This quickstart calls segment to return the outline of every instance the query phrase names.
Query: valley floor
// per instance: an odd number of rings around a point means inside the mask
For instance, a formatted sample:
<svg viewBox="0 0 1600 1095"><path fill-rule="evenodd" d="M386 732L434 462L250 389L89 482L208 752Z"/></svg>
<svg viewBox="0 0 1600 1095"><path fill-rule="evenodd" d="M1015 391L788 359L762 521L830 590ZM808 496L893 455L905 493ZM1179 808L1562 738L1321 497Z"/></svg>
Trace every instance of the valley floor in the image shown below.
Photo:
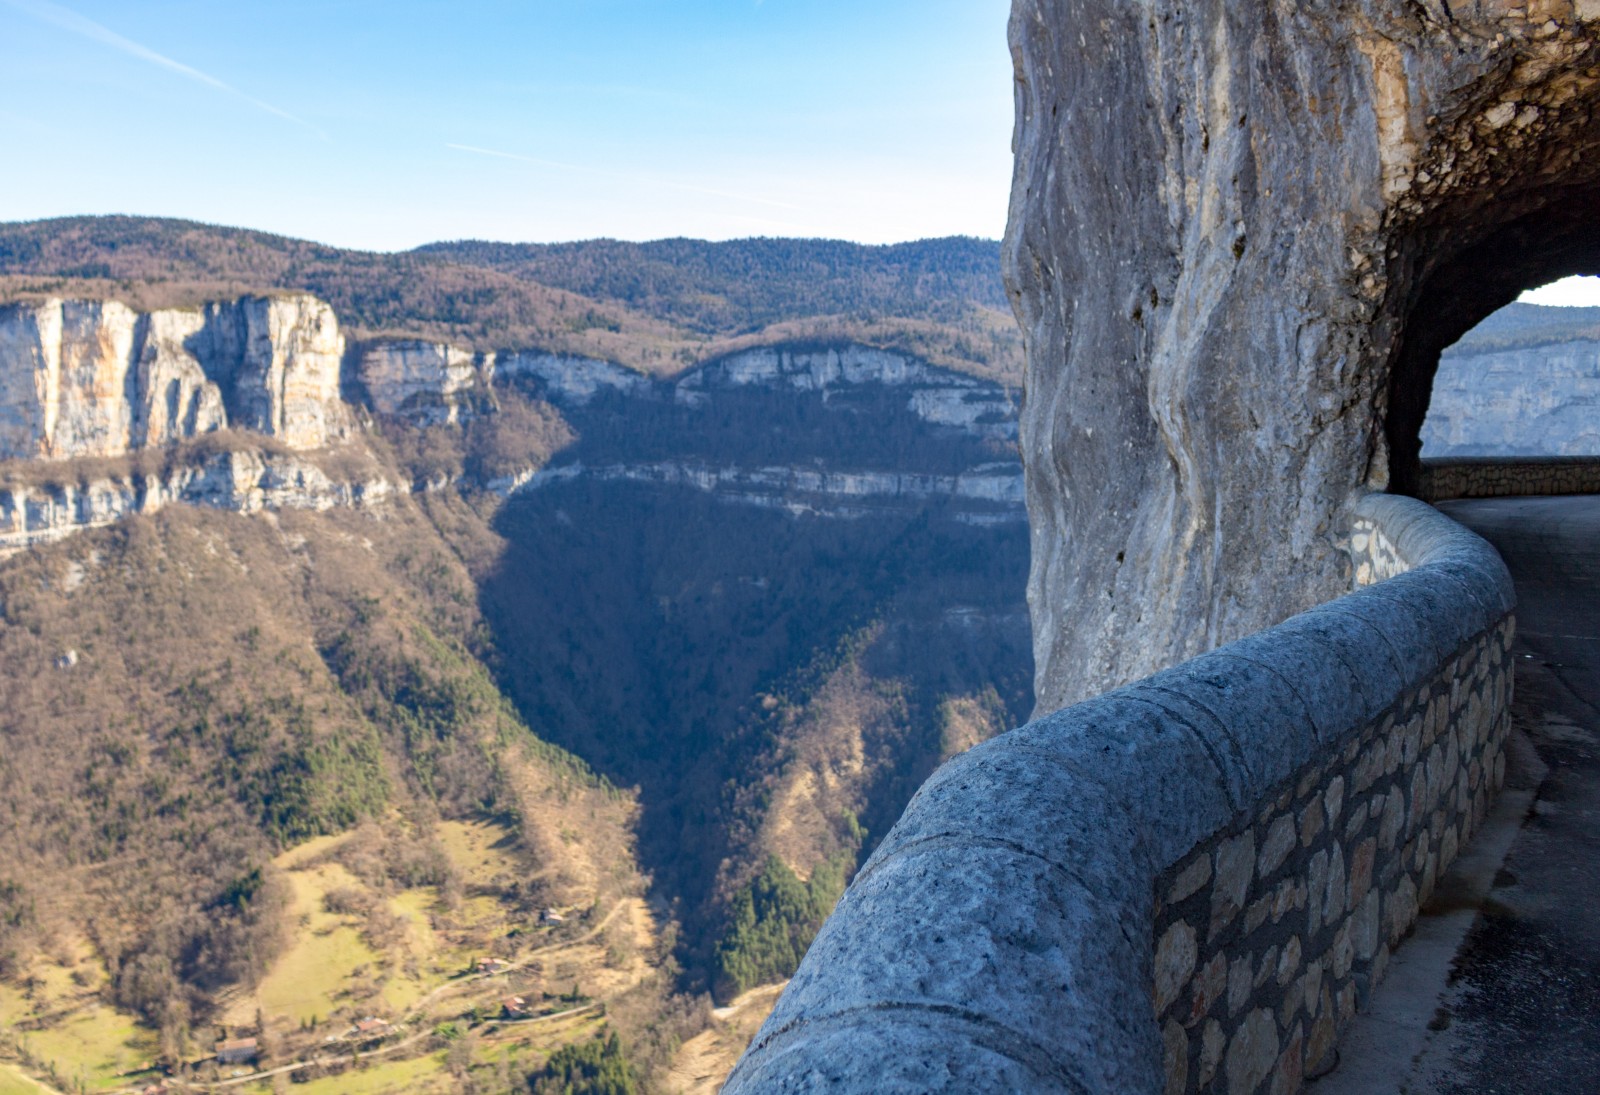
<svg viewBox="0 0 1600 1095"><path fill-rule="evenodd" d="M0 1064L0 1095L54 1091L34 1075L46 1075L75 1090L130 1094L147 1090L269 1092L288 1079L304 1094L453 1091L467 1070L522 1077L558 1047L591 1036L602 1028L609 1003L649 978L657 925L643 898L628 896L583 908L521 914L489 895L506 875L519 871L509 832L490 820L440 823L439 837L464 879L463 896L453 900L433 886L376 894L335 857L356 834L313 839L276 858L294 888L290 918L299 925L293 942L251 994L238 993L223 1009L218 1034L260 1029L261 1060L249 1064L211 1065L198 1053L187 1070L166 1079L148 1065L156 1053L156 1035L99 1003L87 948L36 960L25 989L0 988L1 1034L26 1065ZM361 1019L379 1019L366 1033L355 1028Z"/></svg>

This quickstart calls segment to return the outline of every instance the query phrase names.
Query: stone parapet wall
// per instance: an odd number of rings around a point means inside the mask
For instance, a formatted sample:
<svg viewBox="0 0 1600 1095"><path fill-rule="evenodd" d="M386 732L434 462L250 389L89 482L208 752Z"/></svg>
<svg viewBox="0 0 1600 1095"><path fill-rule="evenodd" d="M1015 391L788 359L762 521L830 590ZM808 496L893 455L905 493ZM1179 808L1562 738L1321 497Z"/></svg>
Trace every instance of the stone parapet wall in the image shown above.
<svg viewBox="0 0 1600 1095"><path fill-rule="evenodd" d="M860 872L726 1086L727 1093L990 1091L1145 1093L1215 1090L1246 1095L1296 1091L1307 1071L1326 1063L1339 1029L1365 997L1440 871L1479 823L1503 774L1513 597L1510 578L1492 547L1422 502L1376 495L1358 504L1351 554L1373 584L1246 639L1033 723L972 749L935 772Z"/></svg>
<svg viewBox="0 0 1600 1095"><path fill-rule="evenodd" d="M1423 460L1419 496L1429 502L1467 498L1600 493L1600 456L1510 459L1490 457Z"/></svg>
<svg viewBox="0 0 1600 1095"><path fill-rule="evenodd" d="M1382 977L1392 950L1409 930L1440 876L1481 824L1504 778L1512 622L1508 619L1442 666L1432 680L1408 690L1379 722L1367 725L1327 758L1311 763L1297 781L1239 831L1218 835L1162 874L1156 923L1155 1002L1163 1031L1168 1092L1294 1092L1304 1079L1333 1067L1335 1038Z"/></svg>

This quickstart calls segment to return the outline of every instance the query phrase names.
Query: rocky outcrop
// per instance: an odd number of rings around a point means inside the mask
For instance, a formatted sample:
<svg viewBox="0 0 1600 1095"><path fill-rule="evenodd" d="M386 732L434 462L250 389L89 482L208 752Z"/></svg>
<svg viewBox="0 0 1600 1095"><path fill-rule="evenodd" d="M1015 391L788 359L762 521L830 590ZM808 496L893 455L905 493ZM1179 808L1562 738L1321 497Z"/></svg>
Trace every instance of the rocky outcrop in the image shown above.
<svg viewBox="0 0 1600 1095"><path fill-rule="evenodd" d="M356 369L374 411L422 427L459 422L473 415L476 403L483 399L495 367L495 354L478 354L445 344L416 340L375 343L361 348Z"/></svg>
<svg viewBox="0 0 1600 1095"><path fill-rule="evenodd" d="M614 392L623 395L636 395L649 388L651 381L644 375L614 363L590 358L533 351L517 351L502 355L496 365L496 376L507 382L525 384L538 396L558 405L569 406L585 406L601 393Z"/></svg>
<svg viewBox="0 0 1600 1095"><path fill-rule="evenodd" d="M249 298L140 315L121 303L60 299L0 306L0 459L55 459L116 456L231 427L266 433L293 449L316 449L347 434L348 418L339 394L344 344L331 308L311 295L296 294Z"/></svg>
<svg viewBox="0 0 1600 1095"><path fill-rule="evenodd" d="M581 478L602 481L623 481L688 487L740 503L805 515L858 518L944 500L958 508L954 519L966 524L989 525L1024 521L1021 468L1013 464L981 465L955 475L920 474L909 472L828 470L803 467L741 468L700 463L664 461L644 464L616 464L587 467L581 463L562 464L530 476L510 490L532 490Z"/></svg>
<svg viewBox="0 0 1600 1095"><path fill-rule="evenodd" d="M135 513L153 513L170 504L181 503L247 514L288 509L319 510L365 506L380 503L408 490L377 473L358 480L337 480L318 466L295 455L245 450L219 453L154 474L108 474L70 483L0 488L0 554L60 539L84 529L106 526Z"/></svg>
<svg viewBox="0 0 1600 1095"><path fill-rule="evenodd" d="M859 345L812 348L764 347L738 352L686 373L675 385L675 400L690 406L705 405L717 390L763 388L827 394L843 389L871 386L907 389L909 410L930 424L955 427L975 435L1007 440L1016 438L1016 410L1011 393L1000 386L934 367L903 353Z"/></svg>
<svg viewBox="0 0 1600 1095"><path fill-rule="evenodd" d="M1364 488L1418 489L1418 435L1441 350L1525 288L1600 265L1600 125L1600 4L1562 0L1526 4L1385 0L1331 5L1159 0L1016 0L1010 27L1018 80L1017 165L1003 261L1029 358L1021 434L1034 543L1030 582L1040 711L1049 711L1270 625L1343 589L1350 565L1342 539L1352 501Z"/></svg>
<svg viewBox="0 0 1600 1095"><path fill-rule="evenodd" d="M1465 456L1568 456L1600 454L1600 342L1581 340L1540 346L1476 353L1446 352L1441 359L1422 436L1424 458L1441 458Z"/></svg>

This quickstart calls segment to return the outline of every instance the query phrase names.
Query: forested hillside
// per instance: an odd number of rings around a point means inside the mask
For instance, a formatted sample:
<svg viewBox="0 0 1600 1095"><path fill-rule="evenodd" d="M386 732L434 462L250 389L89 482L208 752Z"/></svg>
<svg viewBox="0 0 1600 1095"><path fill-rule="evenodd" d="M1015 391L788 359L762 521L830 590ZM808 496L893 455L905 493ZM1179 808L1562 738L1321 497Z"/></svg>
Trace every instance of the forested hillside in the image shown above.
<svg viewBox="0 0 1600 1095"><path fill-rule="evenodd" d="M65 1089L132 1091L163 1076L200 1087L229 1078L222 1052L241 1054L240 1090L261 1095L286 1079L307 1093L368 1092L704 1090L724 1073L860 863L934 765L1027 716L1032 664L1022 590L1027 560L1012 388L973 377L1014 377L1016 346L984 241L948 240L884 249L815 241L574 245L555 249L460 244L383 256L178 221L86 218L0 227L0 290L15 300L80 295L146 309L252 292L313 291L293 314L323 317L331 385L311 410L345 426L307 442L246 423L230 359L191 312L137 315L69 301L12 308L1 366L16 369L12 459L0 466L0 1091L16 1067ZM216 426L153 441L131 426L102 448L95 422L135 422L178 387L218 406ZM48 358L60 383L40 389L27 371ZM79 450L34 422L71 421ZM158 323L190 334L142 342Z"/></svg>
<svg viewBox="0 0 1600 1095"><path fill-rule="evenodd" d="M697 361L750 344L800 339L853 340L905 349L943 366L1016 384L1021 377L1021 344L998 281L998 243L959 238L877 248L824 240L662 241L645 245L603 241L547 246L469 242L433 244L405 254L351 251L260 232L166 219L111 216L0 224L0 300L52 295L113 297L140 308L179 305L273 289L310 291L334 306L355 338L422 336L485 351L535 348L604 358L652 373L675 373Z"/></svg>

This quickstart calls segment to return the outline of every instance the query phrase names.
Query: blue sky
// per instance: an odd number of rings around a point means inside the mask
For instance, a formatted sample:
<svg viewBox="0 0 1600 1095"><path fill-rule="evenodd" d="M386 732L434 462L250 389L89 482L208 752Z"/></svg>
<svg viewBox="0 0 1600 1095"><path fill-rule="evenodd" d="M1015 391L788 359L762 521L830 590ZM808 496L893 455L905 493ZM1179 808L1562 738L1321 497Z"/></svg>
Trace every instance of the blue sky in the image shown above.
<svg viewBox="0 0 1600 1095"><path fill-rule="evenodd" d="M0 221L108 211L168 215L261 228L347 246L389 250L460 237L545 241L596 237L814 235L883 242L959 233L996 237L1003 230L1010 166L1011 82L1004 30L1010 0L273 0L0 0L0 132L9 160L0 177Z"/></svg>

